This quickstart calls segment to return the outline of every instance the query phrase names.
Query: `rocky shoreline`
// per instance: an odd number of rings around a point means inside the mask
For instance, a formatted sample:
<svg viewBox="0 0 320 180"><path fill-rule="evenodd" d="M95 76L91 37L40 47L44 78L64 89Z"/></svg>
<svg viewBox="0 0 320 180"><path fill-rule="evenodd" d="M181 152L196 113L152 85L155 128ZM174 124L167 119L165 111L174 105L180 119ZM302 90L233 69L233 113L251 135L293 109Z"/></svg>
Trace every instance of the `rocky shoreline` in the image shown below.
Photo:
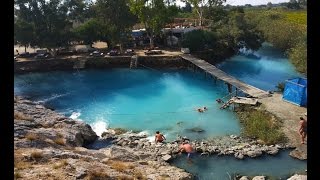
<svg viewBox="0 0 320 180"><path fill-rule="evenodd" d="M119 179L120 176L124 179L194 179L194 176L186 171L170 165L167 161L177 156L179 143L183 138L171 142L154 144L154 142L150 142L146 134L128 132L120 134L109 128L100 139L88 124L68 118L49 109L40 104L19 97L15 97L14 102L14 129L15 177L26 179L42 179L46 178L61 179ZM197 152L206 155L216 154L221 155L233 155L235 158L242 159L246 157L254 158L266 154L275 155L282 149L295 148L285 144L272 145L268 146L259 144L257 140L231 135L208 140L196 141L190 141L194 146ZM96 150L84 148L85 146L97 140L104 140L112 142L112 145L107 147ZM266 177L254 177L253 179L263 179ZM306 179L305 175L299 179Z"/></svg>

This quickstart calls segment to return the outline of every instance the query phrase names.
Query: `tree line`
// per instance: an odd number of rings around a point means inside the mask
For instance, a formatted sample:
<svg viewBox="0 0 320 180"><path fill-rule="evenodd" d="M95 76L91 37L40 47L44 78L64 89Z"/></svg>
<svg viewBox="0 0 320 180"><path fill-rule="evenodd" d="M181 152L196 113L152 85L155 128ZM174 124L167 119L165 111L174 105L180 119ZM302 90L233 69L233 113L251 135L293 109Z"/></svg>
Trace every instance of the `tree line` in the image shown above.
<svg viewBox="0 0 320 180"><path fill-rule="evenodd" d="M50 0L14 0L14 39L16 44L26 46L46 48L54 55L59 47L66 47L76 43L91 44L96 41L105 41L111 47L117 44L125 44L130 40L132 27L138 23L143 24L150 40L150 46L153 46L155 37L161 35L161 29L173 21L174 17L185 17L197 19L196 25L201 29L184 35L180 46L189 47L192 52L207 56L211 59L222 59L233 56L242 48L255 50L259 49L264 41L268 41L286 53L300 72L306 72L306 20L300 12L295 10L304 6L307 2L302 0L297 1L292 0L283 7L267 7L258 8L250 6L234 7L224 6L225 0L184 0L186 6L182 8L177 7L174 0Z"/></svg>

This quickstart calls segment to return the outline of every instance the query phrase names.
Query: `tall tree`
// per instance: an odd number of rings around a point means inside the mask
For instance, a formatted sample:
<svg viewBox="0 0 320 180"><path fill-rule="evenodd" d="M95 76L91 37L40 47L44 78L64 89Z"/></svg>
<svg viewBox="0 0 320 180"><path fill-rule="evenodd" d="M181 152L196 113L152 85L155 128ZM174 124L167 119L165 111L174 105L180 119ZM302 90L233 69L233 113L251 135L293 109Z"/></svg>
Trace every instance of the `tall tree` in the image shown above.
<svg viewBox="0 0 320 180"><path fill-rule="evenodd" d="M97 0L95 7L96 16L95 16L99 21L101 23L105 24L106 30L108 34L109 39L108 46L116 44L120 43L119 44L121 45L126 38L128 33L132 26L136 23L137 19L135 15L131 13L128 2L128 0Z"/></svg>
<svg viewBox="0 0 320 180"><path fill-rule="evenodd" d="M26 22L32 27L34 37L33 40L34 45L46 48L55 56L57 48L67 45L69 41L70 35L70 31L72 27L72 22L68 18L68 13L70 13L67 8L66 1L62 0L49 0L51 1L43 0L15 0L16 4L19 8L17 14L17 18L19 21ZM21 32L21 26L16 26L16 35L17 37L19 32L21 36L26 35L22 30Z"/></svg>
<svg viewBox="0 0 320 180"><path fill-rule="evenodd" d="M35 37L34 34L34 28L32 24L25 21L19 20L17 20L14 24L14 33L15 41L21 45L22 45L25 47L25 51L26 53L26 48L32 43Z"/></svg>
<svg viewBox="0 0 320 180"><path fill-rule="evenodd" d="M204 8L207 7L221 6L227 0L183 0L183 2L187 2L191 4L193 7L193 8L197 14L199 18L199 26L202 27L203 23Z"/></svg>
<svg viewBox="0 0 320 180"><path fill-rule="evenodd" d="M150 47L154 47L154 36L160 33L162 28L169 22L172 21L172 20L174 16L178 11L177 7L169 4L169 7L164 0L130 0L130 10L139 18L140 22L144 24L150 40Z"/></svg>

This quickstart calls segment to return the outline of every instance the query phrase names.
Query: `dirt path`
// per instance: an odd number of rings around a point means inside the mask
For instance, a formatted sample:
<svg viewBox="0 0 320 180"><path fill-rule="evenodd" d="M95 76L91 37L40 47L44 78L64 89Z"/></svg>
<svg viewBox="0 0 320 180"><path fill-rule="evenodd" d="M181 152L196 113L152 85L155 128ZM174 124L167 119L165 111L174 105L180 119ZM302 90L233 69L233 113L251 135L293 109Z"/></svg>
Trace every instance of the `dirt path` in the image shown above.
<svg viewBox="0 0 320 180"><path fill-rule="evenodd" d="M288 138L289 142L292 146L296 147L296 150L299 155L297 156L305 157L306 159L307 155L307 144L301 144L301 139L299 133L298 135L299 123L299 117L301 116L305 117L305 113L307 112L307 108L298 106L282 100L282 94L275 93L272 97L264 98L259 100L262 104L262 108L273 114L277 117L282 120L283 124L282 130Z"/></svg>

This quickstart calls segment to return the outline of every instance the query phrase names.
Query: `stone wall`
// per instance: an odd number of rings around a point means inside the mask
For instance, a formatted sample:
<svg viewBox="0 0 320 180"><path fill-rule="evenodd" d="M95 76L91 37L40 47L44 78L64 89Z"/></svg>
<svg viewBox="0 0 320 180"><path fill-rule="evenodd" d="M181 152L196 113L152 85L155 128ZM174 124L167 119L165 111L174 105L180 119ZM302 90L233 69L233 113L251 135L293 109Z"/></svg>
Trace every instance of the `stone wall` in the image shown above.
<svg viewBox="0 0 320 180"><path fill-rule="evenodd" d="M131 56L115 56L113 57L95 57L79 58L59 59L37 60L22 61L18 61L14 63L14 72L17 73L36 72L58 70L71 70L79 68L79 69L88 68L130 68ZM138 68L182 68L186 67L186 63L183 59L178 56L142 56L138 58Z"/></svg>

